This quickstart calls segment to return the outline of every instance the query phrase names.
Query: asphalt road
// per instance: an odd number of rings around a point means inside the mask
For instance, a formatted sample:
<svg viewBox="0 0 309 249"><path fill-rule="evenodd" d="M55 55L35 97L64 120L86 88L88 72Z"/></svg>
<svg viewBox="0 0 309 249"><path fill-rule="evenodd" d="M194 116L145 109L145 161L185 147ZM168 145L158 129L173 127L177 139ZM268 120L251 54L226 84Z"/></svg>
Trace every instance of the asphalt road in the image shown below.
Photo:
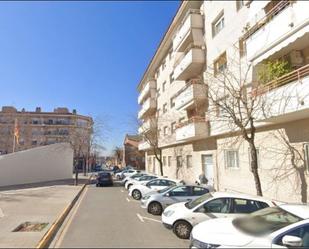
<svg viewBox="0 0 309 249"><path fill-rule="evenodd" d="M98 188L92 185L87 187L85 194L81 197L81 201L73 211L71 216L63 226L61 234L56 240L53 246L61 248L72 248L81 247L85 248L94 247L104 247L113 248L126 247L143 248L148 247L157 248L161 247L164 248L168 247L189 248L189 241L179 239L169 230L162 226L159 216L152 216L140 207L140 203L128 197L127 192L124 188L119 186Z"/></svg>

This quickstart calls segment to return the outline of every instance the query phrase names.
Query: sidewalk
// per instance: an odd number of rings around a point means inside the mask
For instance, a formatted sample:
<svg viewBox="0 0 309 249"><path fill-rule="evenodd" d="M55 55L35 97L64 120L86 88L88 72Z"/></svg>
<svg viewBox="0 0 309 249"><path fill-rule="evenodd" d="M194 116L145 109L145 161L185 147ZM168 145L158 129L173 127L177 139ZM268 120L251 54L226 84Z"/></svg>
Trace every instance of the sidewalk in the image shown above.
<svg viewBox="0 0 309 249"><path fill-rule="evenodd" d="M53 185L51 183L39 186L27 185L31 188L22 188L10 190L0 191L0 248L16 247L21 248L34 248L38 243L54 222L63 211L71 202L78 193L82 186L81 184L86 181L86 177L80 177L84 179L79 180L79 186L74 186L70 184L71 180L58 184ZM49 223L42 231L36 232L13 232L18 226L25 222L30 222Z"/></svg>

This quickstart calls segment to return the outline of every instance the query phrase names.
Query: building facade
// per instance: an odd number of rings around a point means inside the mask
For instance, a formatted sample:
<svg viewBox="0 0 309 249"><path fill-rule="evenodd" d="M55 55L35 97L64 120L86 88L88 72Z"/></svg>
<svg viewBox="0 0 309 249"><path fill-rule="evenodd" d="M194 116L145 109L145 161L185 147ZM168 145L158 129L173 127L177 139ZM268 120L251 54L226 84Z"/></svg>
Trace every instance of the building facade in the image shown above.
<svg viewBox="0 0 309 249"><path fill-rule="evenodd" d="M129 165L135 168L140 170L144 170L145 168L145 160L144 153L140 151L139 151L138 147L140 140L141 142L141 137L138 135L131 135L127 134L125 137L123 145L123 161L122 166L124 167Z"/></svg>
<svg viewBox="0 0 309 249"><path fill-rule="evenodd" d="M254 107L255 141L258 153L258 170L264 195L274 199L305 202L309 196L307 191L308 173L308 146L309 141L308 122L308 74L309 15L306 11L309 6L305 1L183 1L160 43L138 86L140 94L138 100L141 107L138 117L142 122L139 131L144 138L139 147L146 154L146 170L159 174L159 163L154 154L154 150L159 150L165 175L183 179L188 182L195 182L200 174L204 174L210 183L218 190L229 190L255 194L256 190L250 166L249 144L242 138L240 130L227 117L232 116L219 106L214 105L214 93L219 98L233 98L233 94L217 82L231 83L235 85L240 84L245 93L257 103ZM158 134L154 137L157 143L148 140L147 133Z"/></svg>
<svg viewBox="0 0 309 249"><path fill-rule="evenodd" d="M6 154L14 152L51 144L67 142L71 144L76 156L82 157L88 154L90 149L90 142L93 122L91 117L89 117L77 114L74 109L72 113L66 108L57 108L52 112L42 112L41 108L37 107L35 111L26 111L23 109L20 111L13 107L7 106L3 106L0 115L0 154ZM14 134L17 130L18 139Z"/></svg>

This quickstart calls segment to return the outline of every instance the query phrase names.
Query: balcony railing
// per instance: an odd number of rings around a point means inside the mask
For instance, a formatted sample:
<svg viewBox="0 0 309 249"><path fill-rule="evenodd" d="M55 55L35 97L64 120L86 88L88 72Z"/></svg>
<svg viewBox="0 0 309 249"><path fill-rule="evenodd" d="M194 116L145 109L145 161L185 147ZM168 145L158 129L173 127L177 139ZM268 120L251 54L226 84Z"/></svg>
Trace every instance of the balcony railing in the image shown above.
<svg viewBox="0 0 309 249"><path fill-rule="evenodd" d="M288 0L282 0L272 9L259 20L251 27L248 28L245 33L243 37L243 39L247 39L262 27L273 19L273 17L274 17L284 9L291 4L292 4L292 1Z"/></svg>
<svg viewBox="0 0 309 249"><path fill-rule="evenodd" d="M155 110L156 106L156 100L153 98L148 98L143 104L141 109L138 114L138 118L140 119L144 118L145 115L149 112L153 110Z"/></svg>
<svg viewBox="0 0 309 249"><path fill-rule="evenodd" d="M192 104L196 104L202 101L206 100L206 85L199 79L192 79L194 80L190 80L188 84L178 91L175 96L175 108L178 110L186 109L192 106Z"/></svg>
<svg viewBox="0 0 309 249"><path fill-rule="evenodd" d="M151 148L150 144L146 141L143 141L139 143L138 148L140 151L146 150Z"/></svg>
<svg viewBox="0 0 309 249"><path fill-rule="evenodd" d="M271 90L295 81L301 81L301 79L307 76L309 76L309 64L306 65L300 68L282 76L276 79L271 81L264 85L258 86L254 89L253 88L252 94L255 96L263 94L266 92L271 91Z"/></svg>
<svg viewBox="0 0 309 249"><path fill-rule="evenodd" d="M138 100L138 104L141 104L143 100L147 97L150 92L153 91L155 92L156 82L155 80L151 80L147 82L142 90L139 95Z"/></svg>
<svg viewBox="0 0 309 249"><path fill-rule="evenodd" d="M206 121L205 117L198 116L194 116L192 117L187 120L177 124L176 127L176 129L186 126L189 124L193 123L202 122L206 122Z"/></svg>

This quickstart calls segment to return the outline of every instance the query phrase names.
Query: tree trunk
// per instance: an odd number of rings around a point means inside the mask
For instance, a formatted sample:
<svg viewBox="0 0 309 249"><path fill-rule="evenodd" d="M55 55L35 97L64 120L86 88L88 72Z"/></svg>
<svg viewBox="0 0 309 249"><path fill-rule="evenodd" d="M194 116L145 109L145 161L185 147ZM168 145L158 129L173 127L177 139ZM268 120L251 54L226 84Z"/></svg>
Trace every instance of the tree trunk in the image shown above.
<svg viewBox="0 0 309 249"><path fill-rule="evenodd" d="M255 141L251 138L252 139L247 140L249 144L250 149L251 165L250 165L252 173L254 177L256 192L258 196L263 196L260 179L258 171L258 164L257 151L254 142Z"/></svg>
<svg viewBox="0 0 309 249"><path fill-rule="evenodd" d="M77 187L78 183L78 160L75 159L74 167L75 173L75 178L74 185L76 185Z"/></svg>

